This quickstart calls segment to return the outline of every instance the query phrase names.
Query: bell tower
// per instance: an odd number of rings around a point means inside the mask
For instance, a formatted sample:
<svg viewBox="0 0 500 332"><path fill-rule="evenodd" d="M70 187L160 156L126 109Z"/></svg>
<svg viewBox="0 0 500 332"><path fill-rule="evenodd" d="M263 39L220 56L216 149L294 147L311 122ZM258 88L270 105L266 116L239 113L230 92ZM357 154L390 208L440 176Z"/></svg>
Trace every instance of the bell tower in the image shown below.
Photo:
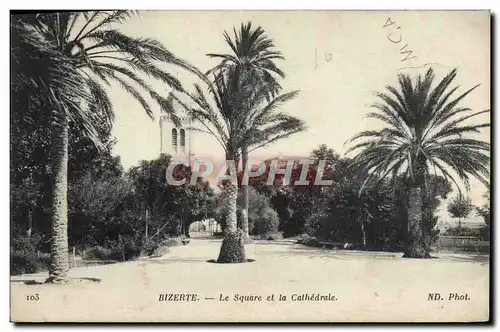
<svg viewBox="0 0 500 332"><path fill-rule="evenodd" d="M171 155L174 161L180 162L191 165L193 153L192 148L192 134L190 117L184 111L179 111L180 107L175 102L171 94L169 94L167 101L173 109L179 110L176 112L181 123L177 125L172 121L170 114L162 111L159 121L160 131L160 153Z"/></svg>

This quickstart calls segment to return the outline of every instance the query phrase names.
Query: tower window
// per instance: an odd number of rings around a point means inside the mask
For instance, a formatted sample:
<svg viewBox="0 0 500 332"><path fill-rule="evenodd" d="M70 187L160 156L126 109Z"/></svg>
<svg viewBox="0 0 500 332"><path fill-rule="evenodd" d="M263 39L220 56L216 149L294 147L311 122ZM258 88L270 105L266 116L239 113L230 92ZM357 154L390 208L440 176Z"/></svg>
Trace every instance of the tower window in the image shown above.
<svg viewBox="0 0 500 332"><path fill-rule="evenodd" d="M185 152L185 131L184 129L180 129L180 144L181 150L184 154Z"/></svg>
<svg viewBox="0 0 500 332"><path fill-rule="evenodd" d="M177 134L177 130L178 129L174 128L172 130L172 145L173 151L177 152L178 140Z"/></svg>

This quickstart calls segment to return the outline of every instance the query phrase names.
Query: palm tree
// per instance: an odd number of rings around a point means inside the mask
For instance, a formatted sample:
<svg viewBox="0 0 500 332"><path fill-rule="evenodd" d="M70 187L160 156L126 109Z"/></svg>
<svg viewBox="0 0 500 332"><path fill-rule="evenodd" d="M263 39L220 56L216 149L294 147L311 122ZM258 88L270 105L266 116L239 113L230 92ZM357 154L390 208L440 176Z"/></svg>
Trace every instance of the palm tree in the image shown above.
<svg viewBox="0 0 500 332"><path fill-rule="evenodd" d="M98 120L111 126L114 118L113 110L105 87L113 82L117 83L140 103L151 119L154 115L149 102L144 96L144 92L166 112L174 112L167 101L139 76L138 72L160 81L177 90L183 89L180 82L173 76L159 67L159 63L169 63L199 74L195 69L169 52L159 41L146 38L132 38L113 28L113 24L123 23L131 16L131 12L121 10L106 12L100 11L77 13L48 13L15 17L11 22L12 44L11 48L13 67L17 69L15 81L33 87L44 102L43 112L50 118L51 142L51 168L53 188L52 193L52 231L51 260L48 282L64 282L68 281L67 195L68 129L74 128L82 131L97 147L103 149L94 125Z"/></svg>
<svg viewBox="0 0 500 332"><path fill-rule="evenodd" d="M190 107L177 96L173 96L191 115L201 126L201 128L192 128L209 134L215 137L225 151L227 166L229 161L234 161L236 166L242 150L246 148L251 151L304 130L304 125L303 121L283 113L277 112L276 108L297 95L298 91L289 92L275 97L268 101L268 91L265 86L256 87L252 85L255 79L252 72L241 70L237 66L226 70L225 74L215 73L213 82L205 80L215 108L210 104L202 89L199 85L195 85L196 93L186 93L195 106ZM236 211L237 207L238 185L234 168L230 175L231 180L225 181L224 188L226 223L224 231L224 238L218 259L219 263L234 263L246 261L244 251L244 234L237 231L237 218Z"/></svg>
<svg viewBox="0 0 500 332"><path fill-rule="evenodd" d="M210 53L208 56L221 59L221 63L209 71L209 73L220 73L224 74L226 70L232 67L237 67L241 70L250 71L254 72L255 85L261 85L265 86L269 94L269 99L277 95L281 89L278 78L285 78L285 73L275 65L274 60L278 59L285 60L281 52L274 50L274 42L265 33L264 29L259 25L256 29L252 29L251 21L245 24L242 23L238 32L233 26L234 39L231 38L227 31L224 31L224 37L226 42L234 53L228 54ZM243 204L241 218L242 228L247 239L249 235L248 218L248 185L242 185L242 198ZM245 171L248 161L248 150L243 147L242 154L242 167Z"/></svg>
<svg viewBox="0 0 500 332"><path fill-rule="evenodd" d="M233 26L234 39L233 41L226 30L223 35L226 42L234 53L230 54L211 53L207 54L209 57L221 59L221 63L207 72L208 75L216 73L223 74L232 67L237 66L242 70L255 72L252 78L254 78L256 83L264 84L269 93L270 97L277 95L281 89L277 76L280 78L285 78L285 73L277 67L273 61L277 59L285 60L282 53L274 49L274 45L273 40L266 35L264 30L260 25L256 29L252 29L252 24L249 22L245 24L242 23L238 32Z"/></svg>
<svg viewBox="0 0 500 332"><path fill-rule="evenodd" d="M378 175L381 181L390 175L393 182L400 176L404 176L408 182L410 190L408 215L409 219L408 232L408 244L404 257L429 257L429 252L423 242L422 219L422 201L428 176L432 172L436 175L441 174L447 181L451 181L459 188L456 177L462 181L468 190L470 175L485 183L489 174L489 159L490 144L467 136L479 132L481 128L490 127L489 123L472 124L467 121L479 115L490 111L488 110L474 112L468 108L458 107L459 103L477 87L477 85L456 97L452 97L459 87L450 87L458 72L454 69L433 88L434 71L430 68L424 76L419 75L415 84L408 75L399 74L399 90L391 86L386 86L389 93L376 93L382 102L372 105L377 111L369 113L367 117L383 121L385 127L380 130L364 131L354 136L350 142L357 142L347 152L362 149L355 158L353 164L365 178L362 189Z"/></svg>

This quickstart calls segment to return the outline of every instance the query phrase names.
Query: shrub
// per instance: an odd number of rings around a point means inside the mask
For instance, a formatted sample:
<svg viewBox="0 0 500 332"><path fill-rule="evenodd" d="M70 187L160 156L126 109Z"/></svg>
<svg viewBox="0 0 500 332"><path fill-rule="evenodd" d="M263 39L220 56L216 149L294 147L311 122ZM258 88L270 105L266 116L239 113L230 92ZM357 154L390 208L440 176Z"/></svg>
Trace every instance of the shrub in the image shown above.
<svg viewBox="0 0 500 332"><path fill-rule="evenodd" d="M141 252L141 247L132 242L126 242L123 244L114 244L107 246L109 247L97 246L93 247L86 250L84 257L85 260L103 260L126 261L135 259L140 256Z"/></svg>
<svg viewBox="0 0 500 332"><path fill-rule="evenodd" d="M276 232L269 232L262 234L258 236L259 239L272 241L281 240L284 238L282 233L280 232L274 231Z"/></svg>
<svg viewBox="0 0 500 332"><path fill-rule="evenodd" d="M277 233L279 225L280 222L278 214L270 205L269 198L262 194L257 193L253 188L249 188L249 212L248 216L249 222L249 228L252 234L257 235L262 235L270 233Z"/></svg>
<svg viewBox="0 0 500 332"><path fill-rule="evenodd" d="M183 245L181 238L168 238L162 241L161 240L161 245L166 247L170 247L181 246Z"/></svg>
<svg viewBox="0 0 500 332"><path fill-rule="evenodd" d="M170 250L166 247L164 246L160 246L156 248L149 256L154 257L160 257L168 253L169 251Z"/></svg>
<svg viewBox="0 0 500 332"><path fill-rule="evenodd" d="M303 241L303 245L315 247L320 247L319 240L313 237L312 237Z"/></svg>
<svg viewBox="0 0 500 332"><path fill-rule="evenodd" d="M86 249L83 259L88 260L115 260L110 257L114 256L112 251L111 249L100 246L97 246Z"/></svg>
<svg viewBox="0 0 500 332"><path fill-rule="evenodd" d="M271 232L266 235L267 239L268 240L282 240L284 238L282 233L280 232Z"/></svg>
<svg viewBox="0 0 500 332"><path fill-rule="evenodd" d="M10 250L11 262L11 274L16 275L28 273L35 273L48 270L50 259L50 255L48 254L39 252L40 245L42 242L42 237L37 234L33 234L30 238L23 234L17 234L12 237Z"/></svg>
<svg viewBox="0 0 500 332"><path fill-rule="evenodd" d="M472 229L468 227L460 226L462 227L457 226L455 227L451 227L447 229L444 233L445 236L475 236L479 237L479 229Z"/></svg>
<svg viewBox="0 0 500 332"><path fill-rule="evenodd" d="M328 217L327 213L321 212L317 212L310 215L306 220L304 230L306 235L310 237L320 236L329 237L330 235L330 231L329 227L331 223L325 222Z"/></svg>
<svg viewBox="0 0 500 332"><path fill-rule="evenodd" d="M265 208L258 217L253 219L253 234L259 234L276 233L278 230L279 222L279 218L277 212L270 207Z"/></svg>
<svg viewBox="0 0 500 332"><path fill-rule="evenodd" d="M308 239L312 238L314 237L306 233L304 233L297 236L297 244L302 244Z"/></svg>
<svg viewBox="0 0 500 332"><path fill-rule="evenodd" d="M148 241L142 245L142 253L148 256L159 257L169 252L169 247L182 246L183 242L181 241L188 239L184 237L178 237L174 238L169 238L162 240L159 244L155 241Z"/></svg>
<svg viewBox="0 0 500 332"><path fill-rule="evenodd" d="M48 270L50 262L50 254L38 254L34 252L11 251L11 275L17 275L29 273L35 273Z"/></svg>
<svg viewBox="0 0 500 332"><path fill-rule="evenodd" d="M298 244L302 244L308 246L318 247L320 246L319 241L316 237L310 235L305 233L305 234L300 235L297 241Z"/></svg>
<svg viewBox="0 0 500 332"><path fill-rule="evenodd" d="M37 250L40 250L43 243L44 242L42 236L38 234L33 234L30 238L24 234L17 234L13 236L11 242L11 247L14 251L33 252L37 252Z"/></svg>
<svg viewBox="0 0 500 332"><path fill-rule="evenodd" d="M126 242L123 246L123 255L125 259L125 261L132 260L133 260L139 257L141 253L141 247L138 245L132 242Z"/></svg>
<svg viewBox="0 0 500 332"><path fill-rule="evenodd" d="M490 239L490 227L488 226L484 226L479 229L479 236L481 240L485 241L489 241Z"/></svg>
<svg viewBox="0 0 500 332"><path fill-rule="evenodd" d="M142 253L148 256L151 256L159 247L159 245L154 241L147 241L143 244L142 249Z"/></svg>

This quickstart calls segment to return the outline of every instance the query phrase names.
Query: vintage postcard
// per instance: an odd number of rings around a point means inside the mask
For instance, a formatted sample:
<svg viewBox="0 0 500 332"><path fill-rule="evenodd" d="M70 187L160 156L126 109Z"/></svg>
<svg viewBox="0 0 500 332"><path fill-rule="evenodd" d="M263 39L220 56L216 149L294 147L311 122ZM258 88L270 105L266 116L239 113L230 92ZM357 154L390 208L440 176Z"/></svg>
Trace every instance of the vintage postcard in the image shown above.
<svg viewBox="0 0 500 332"><path fill-rule="evenodd" d="M490 321L490 35L491 13L484 11L118 11L11 13L10 206L10 316L12 322L486 322Z"/></svg>

